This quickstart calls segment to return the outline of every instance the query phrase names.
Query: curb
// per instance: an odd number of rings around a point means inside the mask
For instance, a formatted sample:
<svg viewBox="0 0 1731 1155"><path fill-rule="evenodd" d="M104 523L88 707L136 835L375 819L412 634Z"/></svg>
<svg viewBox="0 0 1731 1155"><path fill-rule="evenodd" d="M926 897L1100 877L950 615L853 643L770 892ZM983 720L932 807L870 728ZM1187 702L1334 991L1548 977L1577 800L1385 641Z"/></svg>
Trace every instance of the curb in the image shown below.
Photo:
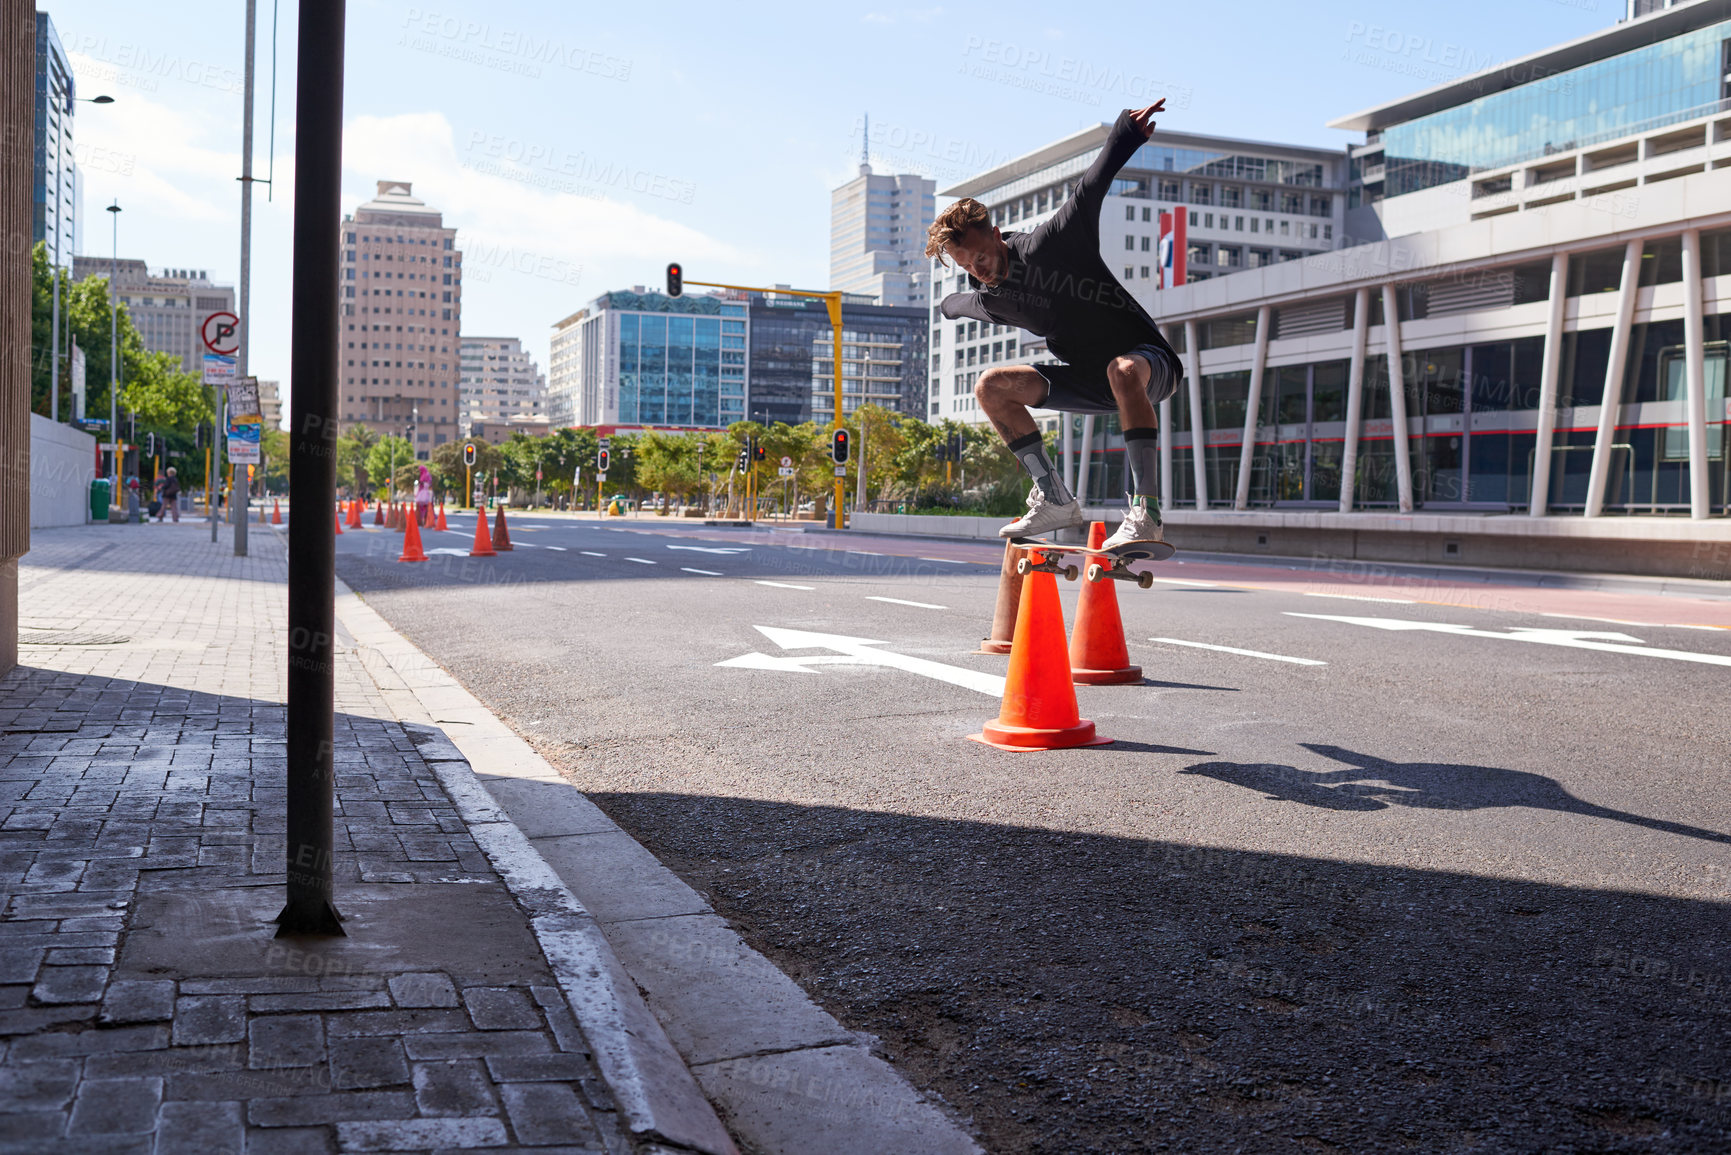
<svg viewBox="0 0 1731 1155"><path fill-rule="evenodd" d="M608 944L597 923L484 788L464 754L425 713L397 661L377 644L395 638L399 657L426 658L338 579L336 605L338 628L362 653L363 665L446 790L471 833L529 919L532 930L566 996L629 1131L639 1141L670 1144L707 1155L739 1155L738 1148ZM367 661L369 647L384 662Z"/></svg>

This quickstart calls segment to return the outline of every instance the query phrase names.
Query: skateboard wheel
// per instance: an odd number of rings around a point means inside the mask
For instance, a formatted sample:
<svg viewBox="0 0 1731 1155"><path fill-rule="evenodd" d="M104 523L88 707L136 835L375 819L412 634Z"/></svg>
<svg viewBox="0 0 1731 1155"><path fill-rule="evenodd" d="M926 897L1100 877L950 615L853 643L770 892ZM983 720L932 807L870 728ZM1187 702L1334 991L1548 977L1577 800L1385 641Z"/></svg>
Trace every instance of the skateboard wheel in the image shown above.
<svg viewBox="0 0 1731 1155"><path fill-rule="evenodd" d="M1016 572L1020 575L1026 575L1030 570L1031 564L1028 558L1024 557L1018 559L1016 565Z"/></svg>
<svg viewBox="0 0 1731 1155"><path fill-rule="evenodd" d="M1078 578L1080 571L1077 565L1071 564L1063 568L1063 575L1067 581L1074 581Z"/></svg>
<svg viewBox="0 0 1731 1155"><path fill-rule="evenodd" d="M1087 567L1086 576L1089 581L1096 584L1105 578L1105 572L1099 564L1091 564Z"/></svg>
<svg viewBox="0 0 1731 1155"><path fill-rule="evenodd" d="M1154 578L1152 574L1143 573L1137 576L1136 583L1142 590L1150 589L1154 582Z"/></svg>

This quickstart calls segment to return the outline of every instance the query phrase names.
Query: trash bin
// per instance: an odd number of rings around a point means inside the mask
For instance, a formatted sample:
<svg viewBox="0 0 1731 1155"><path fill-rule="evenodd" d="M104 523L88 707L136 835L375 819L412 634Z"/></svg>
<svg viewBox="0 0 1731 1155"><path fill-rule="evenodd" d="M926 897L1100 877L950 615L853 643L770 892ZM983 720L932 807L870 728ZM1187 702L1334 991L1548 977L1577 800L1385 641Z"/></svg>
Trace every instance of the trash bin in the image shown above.
<svg viewBox="0 0 1731 1155"><path fill-rule="evenodd" d="M109 509L111 497L111 481L107 478L97 478L91 482L89 504L91 521L96 522L107 522L109 518Z"/></svg>

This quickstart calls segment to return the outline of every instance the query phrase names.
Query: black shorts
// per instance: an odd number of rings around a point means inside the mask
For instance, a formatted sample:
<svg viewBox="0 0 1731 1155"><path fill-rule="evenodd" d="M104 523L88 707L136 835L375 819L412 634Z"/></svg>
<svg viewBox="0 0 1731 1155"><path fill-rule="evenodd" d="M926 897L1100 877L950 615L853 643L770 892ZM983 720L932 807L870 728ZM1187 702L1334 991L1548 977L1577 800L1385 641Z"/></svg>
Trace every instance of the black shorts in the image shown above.
<svg viewBox="0 0 1731 1155"><path fill-rule="evenodd" d="M1046 362L1031 365L1047 382L1047 396L1035 407L1063 412L1099 413L1117 413L1118 405L1109 383L1105 364L1093 367L1082 367L1060 362ZM1163 346L1145 343L1119 355L1142 357L1150 366L1148 393L1151 403L1158 404L1174 395L1184 373L1175 356Z"/></svg>

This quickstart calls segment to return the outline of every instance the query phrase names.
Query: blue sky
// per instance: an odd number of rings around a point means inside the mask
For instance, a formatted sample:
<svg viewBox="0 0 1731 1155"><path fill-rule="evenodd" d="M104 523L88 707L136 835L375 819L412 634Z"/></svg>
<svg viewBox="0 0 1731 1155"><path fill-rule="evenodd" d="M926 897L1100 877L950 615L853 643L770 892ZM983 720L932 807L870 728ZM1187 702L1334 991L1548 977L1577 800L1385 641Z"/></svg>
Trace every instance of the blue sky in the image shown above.
<svg viewBox="0 0 1731 1155"><path fill-rule="evenodd" d="M1350 140L1327 120L1613 24L1622 8L1608 0L1465 0L1449 5L1315 0L1311 3L884 5L606 3L350 0L346 67L344 211L371 196L376 179L405 179L457 229L466 254L465 333L521 336L545 371L550 326L607 289L656 284L667 261L682 260L691 279L827 287L829 190L855 174L866 112L877 171L922 171L946 185L1161 95L1169 101L1163 127L1338 148ZM237 278L243 2L147 4L86 0L46 6L73 61L80 95L112 94L113 106L80 106L77 131L84 172L85 252L108 253L108 201L122 203L120 252L155 266L207 268L223 282ZM252 369L261 378L288 377L296 4L283 0L279 14L275 200L255 202ZM259 0L258 174L268 166L271 0Z"/></svg>

